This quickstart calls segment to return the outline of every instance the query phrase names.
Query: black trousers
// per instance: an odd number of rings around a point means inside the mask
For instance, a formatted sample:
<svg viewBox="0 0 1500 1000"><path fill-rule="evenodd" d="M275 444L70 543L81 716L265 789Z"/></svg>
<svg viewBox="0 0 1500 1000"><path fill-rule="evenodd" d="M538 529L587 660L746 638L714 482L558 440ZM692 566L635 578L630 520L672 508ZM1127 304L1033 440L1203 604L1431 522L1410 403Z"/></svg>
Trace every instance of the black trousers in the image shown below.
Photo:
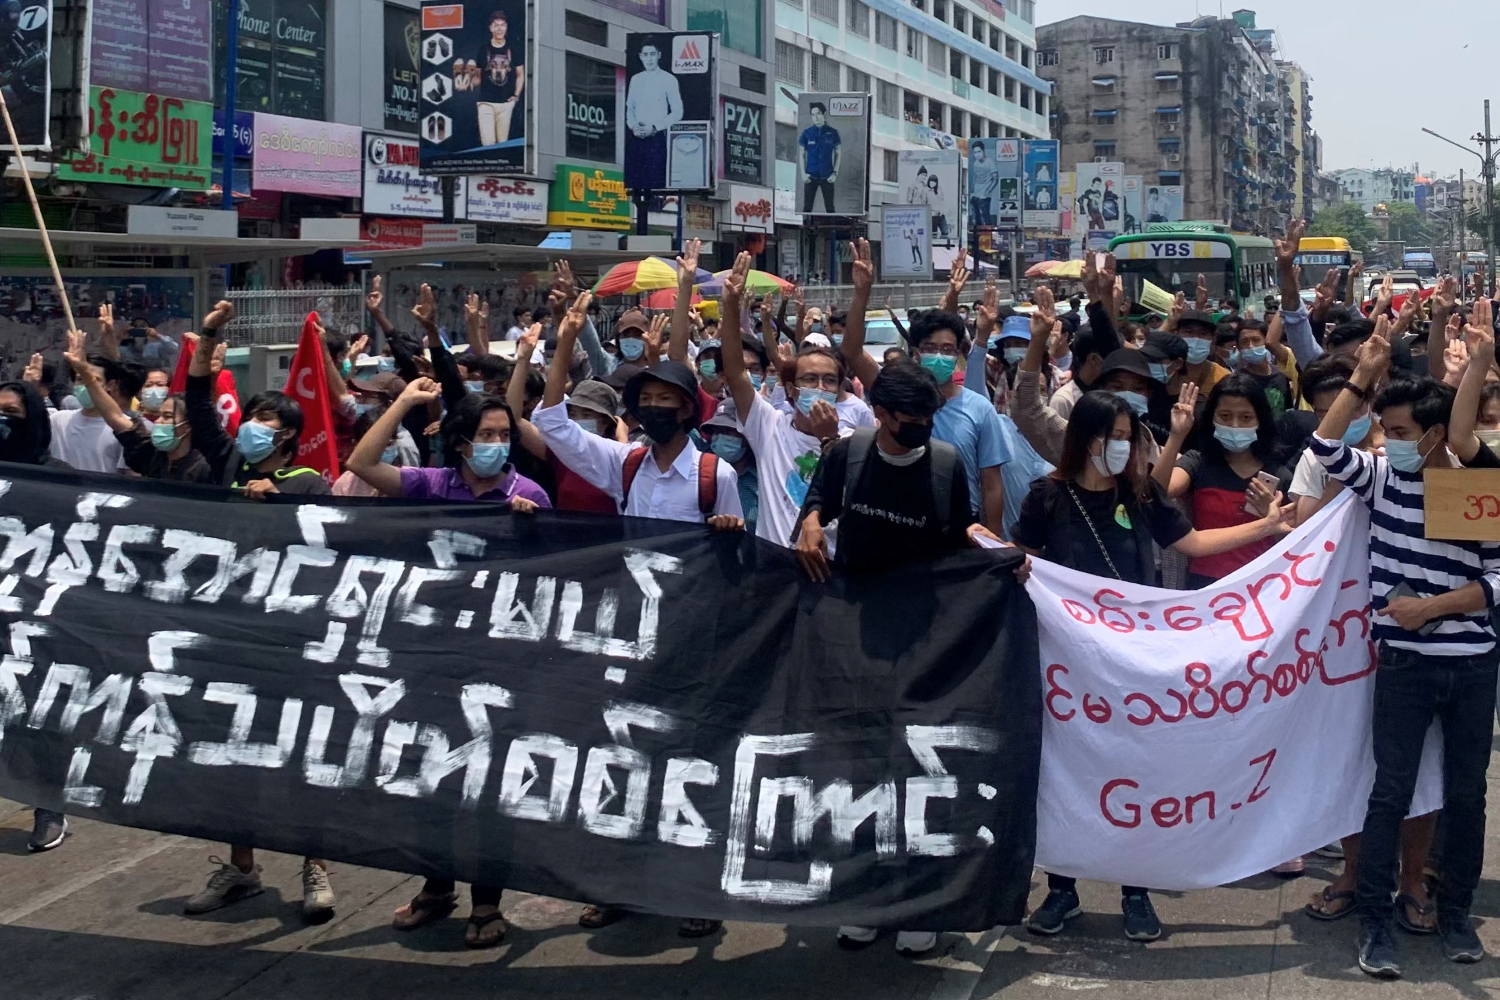
<svg viewBox="0 0 1500 1000"><path fill-rule="evenodd" d="M833 181L815 179L804 183L804 196L803 213L810 214L814 211L814 206L818 192L822 193L825 213L834 214L834 199L835 193Z"/></svg>
<svg viewBox="0 0 1500 1000"><path fill-rule="evenodd" d="M1468 912L1480 876L1484 850L1486 783L1496 700L1498 652L1474 656L1435 656L1384 646L1379 653L1373 719L1373 738L1376 773L1361 839L1357 902L1364 914L1390 921L1394 912L1393 895L1397 887L1401 826L1413 799L1425 736L1434 717L1441 721L1444 746L1444 800L1441 833L1442 877L1436 901L1441 912Z"/></svg>
<svg viewBox="0 0 1500 1000"><path fill-rule="evenodd" d="M492 887L475 884L471 886L472 905L476 907L483 906L499 906L503 891L503 887ZM440 880L428 878L422 891L429 895L444 895L455 891L455 882L451 880Z"/></svg>

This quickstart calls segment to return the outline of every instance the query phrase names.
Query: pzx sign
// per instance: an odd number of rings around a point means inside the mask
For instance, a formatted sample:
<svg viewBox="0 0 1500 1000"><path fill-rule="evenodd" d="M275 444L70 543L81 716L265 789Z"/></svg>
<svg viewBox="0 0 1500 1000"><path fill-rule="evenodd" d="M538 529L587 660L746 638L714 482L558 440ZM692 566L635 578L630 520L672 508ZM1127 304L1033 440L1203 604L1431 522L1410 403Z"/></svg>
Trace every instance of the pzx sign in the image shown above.
<svg viewBox="0 0 1500 1000"><path fill-rule="evenodd" d="M706 35L688 35L676 37L674 47L672 69L673 75L706 74L709 69L710 37Z"/></svg>
<svg viewBox="0 0 1500 1000"><path fill-rule="evenodd" d="M829 116L839 116L860 117L864 116L864 97L838 97L829 100Z"/></svg>
<svg viewBox="0 0 1500 1000"><path fill-rule="evenodd" d="M371 164L377 166L396 166L417 168L420 163L420 148L417 144L391 141L381 138L373 138L369 144L368 157Z"/></svg>

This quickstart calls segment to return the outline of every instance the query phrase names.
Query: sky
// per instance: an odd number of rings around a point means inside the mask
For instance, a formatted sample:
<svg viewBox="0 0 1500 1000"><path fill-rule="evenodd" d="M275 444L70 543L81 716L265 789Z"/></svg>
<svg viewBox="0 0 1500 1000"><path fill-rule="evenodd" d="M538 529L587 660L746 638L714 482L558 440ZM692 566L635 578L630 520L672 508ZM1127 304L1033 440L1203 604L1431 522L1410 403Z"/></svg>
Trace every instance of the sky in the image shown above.
<svg viewBox="0 0 1500 1000"><path fill-rule="evenodd" d="M1349 167L1418 166L1430 177L1479 174L1480 160L1420 131L1425 127L1478 151L1481 147L1467 140L1483 130L1483 101L1492 99L1492 131L1500 136L1500 74L1497 70L1494 40L1500 33L1500 3L1495 0L1252 0L1222 4L1223 16L1243 7L1257 11L1257 27L1278 30L1281 58L1298 62L1312 77L1313 125L1324 141L1324 171ZM1170 25L1222 10L1215 0L1037 0L1037 19L1040 25L1083 15Z"/></svg>

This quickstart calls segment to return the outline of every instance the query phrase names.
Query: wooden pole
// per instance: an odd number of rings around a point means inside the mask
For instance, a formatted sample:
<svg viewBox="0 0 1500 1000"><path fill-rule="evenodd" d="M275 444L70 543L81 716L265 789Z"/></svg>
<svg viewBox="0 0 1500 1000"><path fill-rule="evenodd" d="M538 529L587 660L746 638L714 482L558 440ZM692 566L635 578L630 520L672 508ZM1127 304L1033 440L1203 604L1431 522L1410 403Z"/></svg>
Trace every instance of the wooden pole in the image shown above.
<svg viewBox="0 0 1500 1000"><path fill-rule="evenodd" d="M21 165L21 174L43 242L45 252L70 330L78 330L47 229L31 179L25 165L25 159L20 150L20 144L2 89L0 89L0 113L3 117L8 136Z"/></svg>

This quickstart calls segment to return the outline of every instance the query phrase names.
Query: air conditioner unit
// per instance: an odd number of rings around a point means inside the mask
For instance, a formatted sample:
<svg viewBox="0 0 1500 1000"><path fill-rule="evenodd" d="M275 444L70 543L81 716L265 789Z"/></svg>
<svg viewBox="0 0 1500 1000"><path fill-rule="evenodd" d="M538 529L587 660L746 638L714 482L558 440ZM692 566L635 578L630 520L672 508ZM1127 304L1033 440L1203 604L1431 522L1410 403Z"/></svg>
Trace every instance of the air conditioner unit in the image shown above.
<svg viewBox="0 0 1500 1000"><path fill-rule="evenodd" d="M1167 157L1167 162L1175 164L1180 163L1181 159L1180 154L1169 154Z"/></svg>
<svg viewBox="0 0 1500 1000"><path fill-rule="evenodd" d="M1167 133L1175 133L1178 129L1178 125L1175 123L1164 123L1162 126L1163 131Z"/></svg>

